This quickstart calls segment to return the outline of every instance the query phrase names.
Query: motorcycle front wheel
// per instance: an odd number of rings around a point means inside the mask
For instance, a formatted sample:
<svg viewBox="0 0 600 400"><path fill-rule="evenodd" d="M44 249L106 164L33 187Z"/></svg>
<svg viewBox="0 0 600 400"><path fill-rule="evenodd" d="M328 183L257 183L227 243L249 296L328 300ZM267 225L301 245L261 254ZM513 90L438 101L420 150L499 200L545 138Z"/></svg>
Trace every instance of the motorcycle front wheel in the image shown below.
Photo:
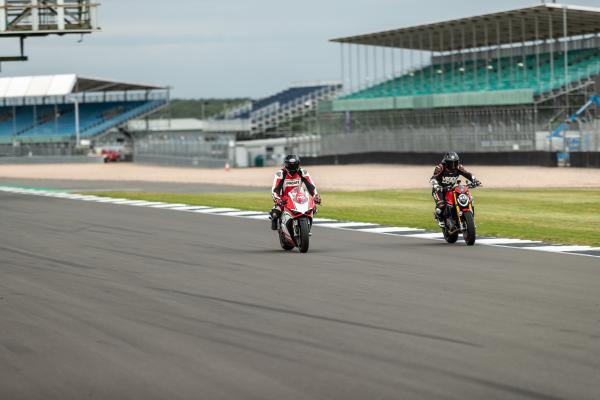
<svg viewBox="0 0 600 400"><path fill-rule="evenodd" d="M464 239L467 246L471 246L475 244L476 238L476 230L475 226L474 217L471 212L464 212L463 217L466 227L465 232L464 230L463 235Z"/></svg>
<svg viewBox="0 0 600 400"><path fill-rule="evenodd" d="M298 227L299 233L297 239L297 244L299 249L302 254L308 252L309 247L309 243L310 223L308 218L300 218L298 221Z"/></svg>

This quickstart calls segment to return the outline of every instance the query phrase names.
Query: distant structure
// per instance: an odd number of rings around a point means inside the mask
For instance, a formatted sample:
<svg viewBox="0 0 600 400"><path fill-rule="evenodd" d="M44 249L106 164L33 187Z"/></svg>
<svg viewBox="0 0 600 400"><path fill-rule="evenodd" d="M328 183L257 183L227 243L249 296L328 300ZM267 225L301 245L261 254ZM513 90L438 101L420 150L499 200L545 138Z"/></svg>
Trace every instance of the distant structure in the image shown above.
<svg viewBox="0 0 600 400"><path fill-rule="evenodd" d="M74 74L33 76L0 78L0 155L69 155L81 147L88 147L104 135L116 131L121 132L127 141L131 141L132 137L125 128L130 120L144 117L166 106L169 100L169 87L78 76Z"/></svg>
<svg viewBox="0 0 600 400"><path fill-rule="evenodd" d="M220 120L238 120L245 121L248 125L248 134L241 138L252 138L274 136L281 136L294 130L293 122L300 122L308 115L314 112L319 101L332 99L341 92L342 86L341 82L334 81L316 82L295 84L286 89L265 98L248 102L240 106L227 110L215 117Z"/></svg>
<svg viewBox="0 0 600 400"><path fill-rule="evenodd" d="M548 133L582 105L599 87L600 61L600 8L576 6L545 2L539 5L489 14L333 39L340 47L342 80L345 86L345 92L331 101L321 102L318 111L319 133L345 134L343 142L334 140L321 142L323 154L339 154L365 151L436 152L449 149L458 151L487 153L549 151L600 151L600 136L594 114L583 115L565 136L556 141L548 141ZM326 147L329 142L335 149Z"/></svg>
<svg viewBox="0 0 600 400"><path fill-rule="evenodd" d="M56 35L77 34L82 35L100 31L97 19L97 10L100 5L89 0L0 0L0 39L15 38L19 40L20 54L12 55L0 55L0 64L4 62L27 61L29 57L25 56L25 41L26 37Z"/></svg>

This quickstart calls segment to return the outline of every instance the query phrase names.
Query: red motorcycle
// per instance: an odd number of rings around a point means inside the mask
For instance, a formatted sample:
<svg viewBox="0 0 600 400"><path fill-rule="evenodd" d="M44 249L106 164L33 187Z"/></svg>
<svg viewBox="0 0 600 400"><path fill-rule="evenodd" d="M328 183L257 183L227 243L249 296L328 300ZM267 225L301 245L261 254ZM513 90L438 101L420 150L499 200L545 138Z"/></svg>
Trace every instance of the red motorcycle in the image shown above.
<svg viewBox="0 0 600 400"><path fill-rule="evenodd" d="M315 212L315 205L314 198L303 188L297 187L290 192L284 200L282 216L279 219L279 225L278 230L280 243L282 248L288 251L298 247L301 253L306 253L309 248L310 233L313 216Z"/></svg>
<svg viewBox="0 0 600 400"><path fill-rule="evenodd" d="M475 244L476 239L475 210L473 203L473 198L469 190L475 188L480 185L470 183L465 185L459 179L456 184L444 189L446 202L445 217L445 226L443 230L444 239L449 243L455 243L462 232L466 245L470 246Z"/></svg>

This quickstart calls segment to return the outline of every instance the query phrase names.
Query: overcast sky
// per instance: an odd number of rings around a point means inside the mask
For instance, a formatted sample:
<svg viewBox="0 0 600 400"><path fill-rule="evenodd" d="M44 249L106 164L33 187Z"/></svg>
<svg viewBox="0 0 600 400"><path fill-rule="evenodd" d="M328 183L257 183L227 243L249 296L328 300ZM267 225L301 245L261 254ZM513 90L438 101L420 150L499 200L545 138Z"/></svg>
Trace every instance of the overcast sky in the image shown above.
<svg viewBox="0 0 600 400"><path fill-rule="evenodd" d="M217 0L101 0L100 23L103 32L86 36L83 43L77 43L79 37L70 36L27 39L28 63L3 64L1 76L65 73L170 85L174 88L174 97L185 98L218 97L262 97L282 89L295 81L340 79L339 45L327 42L330 38L394 28L538 4L532 0L505 0L501 1L473 0L426 0L422 2L399 0ZM0 42L0 54L12 55L17 51L16 41L6 39ZM575 4L600 6L600 0L577 0Z"/></svg>

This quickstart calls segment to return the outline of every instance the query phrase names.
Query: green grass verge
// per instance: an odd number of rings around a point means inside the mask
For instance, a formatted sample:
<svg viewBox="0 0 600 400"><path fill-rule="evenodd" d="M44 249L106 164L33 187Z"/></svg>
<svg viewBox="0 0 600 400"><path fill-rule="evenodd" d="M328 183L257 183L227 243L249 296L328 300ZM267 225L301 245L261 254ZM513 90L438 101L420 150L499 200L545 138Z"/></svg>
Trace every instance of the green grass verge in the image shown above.
<svg viewBox="0 0 600 400"><path fill-rule="evenodd" d="M536 190L514 189L510 190L490 189L484 188L474 191L477 210L476 217L479 235L539 240L555 243L568 243L600 246L600 189L554 189ZM437 229L432 218L433 204L428 190L385 190L379 191L345 192L328 192L322 193L324 204L319 210L319 217L362 222L370 222L394 226L404 226L431 229ZM238 193L177 194L126 192L89 193L104 196L220 207L229 207L249 210L268 211L272 205L270 194L258 192Z"/></svg>

